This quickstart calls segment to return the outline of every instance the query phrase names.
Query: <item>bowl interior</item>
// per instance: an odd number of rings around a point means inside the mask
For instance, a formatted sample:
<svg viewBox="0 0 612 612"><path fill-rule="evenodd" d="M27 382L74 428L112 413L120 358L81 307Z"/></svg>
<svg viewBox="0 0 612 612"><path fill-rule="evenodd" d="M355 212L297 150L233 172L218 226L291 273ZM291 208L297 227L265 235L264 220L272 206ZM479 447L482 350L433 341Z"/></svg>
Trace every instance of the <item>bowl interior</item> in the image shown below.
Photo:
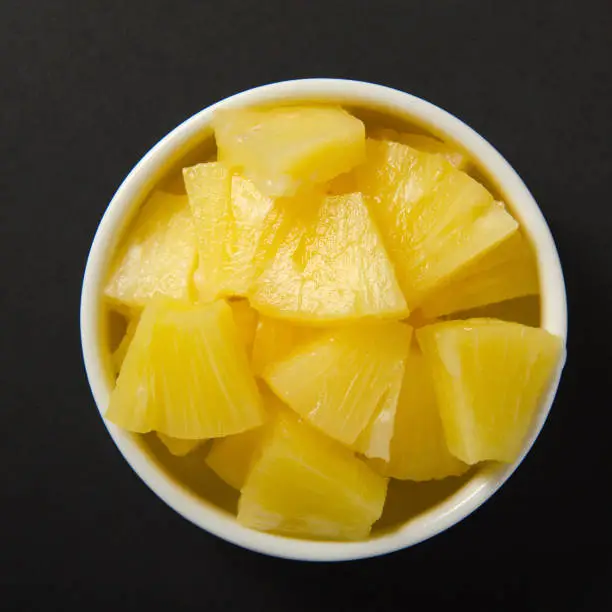
<svg viewBox="0 0 612 612"><path fill-rule="evenodd" d="M239 526L234 519L238 494L218 478L204 463L206 445L184 458L172 457L155 435L133 436L107 423L107 428L128 461L153 490L175 509L200 526L241 545L280 556L317 559L352 558L382 553L417 542L438 532L466 515L494 492L520 462L510 466L487 464L476 467L462 477L424 483L392 481L384 513L367 543L329 543L303 542L269 534L255 534ZM114 250L140 207L154 187L175 193L185 193L181 171L183 167L215 158L215 146L209 124L211 114L209 109L190 119L158 144L130 174L116 195L98 231L91 254L83 290L82 321L84 351L89 377L99 409L103 413L114 382L110 356L125 327L125 319L103 302L102 288ZM507 167L518 183L504 181L504 175L484 161L488 155L499 155L474 132L442 111L406 94L394 93L418 101L412 111L404 102L395 105L379 95L350 96L344 88L324 95L320 87L299 92L288 88L289 96L278 92L252 99L244 94L229 99L224 105L314 102L338 102L364 120L368 129L388 128L434 135L464 150L473 162L470 173L481 182L499 199L505 202L521 224L538 258L541 276L543 267L559 266L556 252L549 254L546 241L542 245L542 230L529 216L540 213L517 176ZM551 321L546 311L554 312L555 302L549 301L543 314L539 297L529 297L466 313L461 316L495 316L532 325L542 324L554 333L565 335L563 312ZM552 399L553 388L525 446L526 453L543 423ZM451 129L432 117L431 108L447 117ZM530 202L518 201L523 194ZM546 288L541 288L546 299Z"/></svg>

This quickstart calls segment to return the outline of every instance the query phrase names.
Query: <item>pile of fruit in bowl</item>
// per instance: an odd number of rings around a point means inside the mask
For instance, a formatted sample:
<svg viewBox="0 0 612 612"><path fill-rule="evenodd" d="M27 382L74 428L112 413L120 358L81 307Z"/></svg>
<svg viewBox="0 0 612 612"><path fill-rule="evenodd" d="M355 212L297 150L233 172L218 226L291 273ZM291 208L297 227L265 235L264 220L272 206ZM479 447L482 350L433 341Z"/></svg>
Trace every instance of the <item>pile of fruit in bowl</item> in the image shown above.
<svg viewBox="0 0 612 612"><path fill-rule="evenodd" d="M117 376L105 419L133 433L156 432L171 454L183 456L206 444L206 465L239 493L237 521L250 528L306 538L337 540L364 540L383 511L390 479L425 481L461 475L481 461L514 462L521 449L542 398L564 354L563 341L543 329L493 318L462 318L456 313L538 293L537 267L529 242L509 210L470 174L470 161L463 152L428 135L380 129L367 130L362 121L340 107L315 105L222 110L214 118L217 159L183 168L184 196L154 189L137 214L115 252L103 295L109 306L127 318L126 332L111 356Z"/></svg>

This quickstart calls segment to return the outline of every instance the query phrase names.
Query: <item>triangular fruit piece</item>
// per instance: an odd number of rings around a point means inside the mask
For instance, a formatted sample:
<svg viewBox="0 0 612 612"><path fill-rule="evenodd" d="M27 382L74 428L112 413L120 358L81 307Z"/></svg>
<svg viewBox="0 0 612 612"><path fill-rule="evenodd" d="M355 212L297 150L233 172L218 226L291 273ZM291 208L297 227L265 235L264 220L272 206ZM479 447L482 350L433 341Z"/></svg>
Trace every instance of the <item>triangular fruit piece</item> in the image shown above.
<svg viewBox="0 0 612 612"><path fill-rule="evenodd" d="M171 454L180 457L185 456L197 448L205 440L200 440L180 439L174 438L158 432L157 436Z"/></svg>
<svg viewBox="0 0 612 612"><path fill-rule="evenodd" d="M235 325L230 307L221 301L205 305L196 305L160 297L153 299L144 310L132 341L129 347L105 416L109 420L127 430L142 433L153 430L174 438L187 439L207 439L241 432L262 424L265 418L258 389L250 369L246 352Z"/></svg>
<svg viewBox="0 0 612 612"><path fill-rule="evenodd" d="M519 455L542 398L547 390L564 354L562 340L542 329L493 319L472 319L434 324L417 330L418 341L431 370L449 451L469 465L485 460L514 461Z"/></svg>
<svg viewBox="0 0 612 612"><path fill-rule="evenodd" d="M386 141L368 140L368 161L359 169L358 182L364 193L370 197L369 203L395 265L399 281L410 308L414 309L431 293L465 265L479 257L517 230L518 224L479 182L452 166L440 155L421 152L402 144Z"/></svg>
<svg viewBox="0 0 612 612"><path fill-rule="evenodd" d="M399 368L403 365L408 352L411 330L407 325L395 322L369 325L352 326L329 331L291 352L285 359L269 365L264 372L264 379L272 389L285 403L313 425L331 437L348 445L353 445L362 431L367 427L380 404L381 400L393 385Z"/></svg>
<svg viewBox="0 0 612 612"><path fill-rule="evenodd" d="M192 279L197 257L195 232L186 197L155 191L145 203L131 225L125 239L118 248L104 292L105 296L125 309L141 309L156 293L179 299L189 299L192 293Z"/></svg>
<svg viewBox="0 0 612 612"><path fill-rule="evenodd" d="M398 285L392 265L377 229L371 219L361 194L360 193L325 197L310 202L309 206L296 206L293 201L277 202L268 219L259 248L258 261L262 271L253 286L250 296L251 305L267 316L321 324L331 321L345 321L366 317L389 318L402 318L408 314L405 300Z"/></svg>
<svg viewBox="0 0 612 612"><path fill-rule="evenodd" d="M287 414L277 417L271 434L264 444L259 457L252 467L243 487L238 508L238 521L245 526L263 531L270 531L296 536L335 540L357 540L367 538L373 523L381 516L386 495L387 480L376 473L348 449Z"/></svg>
<svg viewBox="0 0 612 612"><path fill-rule="evenodd" d="M538 272L535 258L525 238L520 232L516 232L475 262L466 266L457 274L452 276L449 283L445 284L424 300L421 308L425 316L433 318L459 311L463 311L520 297L537 294L539 290Z"/></svg>
<svg viewBox="0 0 612 612"><path fill-rule="evenodd" d="M322 183L348 170L364 160L365 148L365 128L362 122L339 107L307 107L295 106L266 109L242 109L217 111L213 121L219 159L252 180L263 193L273 197L294 195L299 188L309 183Z"/></svg>
<svg viewBox="0 0 612 612"><path fill-rule="evenodd" d="M196 231L199 257L198 269L195 276L195 284L201 301L212 301L220 295L225 276L225 264L229 256L229 239L231 228L231 189L232 179L229 169L219 162L210 162L183 169L183 176Z"/></svg>
<svg viewBox="0 0 612 612"><path fill-rule="evenodd" d="M321 333L321 329L312 327L295 325L291 323L262 316L258 322L253 344L252 357L252 367L255 375L262 375L268 365L277 361L283 360L288 354L298 346L313 339Z"/></svg>
<svg viewBox="0 0 612 612"><path fill-rule="evenodd" d="M451 454L446 442L432 380L428 367L418 348L414 345L408 357L395 416L394 431L388 461L376 460L370 463L378 472L386 476L404 480L424 481L462 475L469 467Z"/></svg>

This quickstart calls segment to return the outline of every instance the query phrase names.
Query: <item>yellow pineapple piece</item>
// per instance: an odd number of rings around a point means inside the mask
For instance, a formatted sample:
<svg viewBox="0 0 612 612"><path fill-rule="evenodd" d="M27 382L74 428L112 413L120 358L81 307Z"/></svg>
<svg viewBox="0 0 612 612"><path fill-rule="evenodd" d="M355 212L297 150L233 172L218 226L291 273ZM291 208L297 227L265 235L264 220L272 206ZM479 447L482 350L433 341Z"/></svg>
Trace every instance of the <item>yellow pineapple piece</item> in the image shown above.
<svg viewBox="0 0 612 612"><path fill-rule="evenodd" d="M119 373L129 346L134 336L138 324L139 318L139 314L134 314L129 318L124 335L111 357L113 368L115 375Z"/></svg>
<svg viewBox="0 0 612 612"><path fill-rule="evenodd" d="M370 463L375 470L385 476L406 480L424 481L462 475L469 467L451 454L446 442L432 380L427 364L419 350L414 346L407 359L404 376L394 421L394 431L388 461L375 460Z"/></svg>
<svg viewBox="0 0 612 612"><path fill-rule="evenodd" d="M384 397L396 382L408 353L411 331L405 324L392 322L377 324L346 327L327 331L313 340L298 347L282 360L272 363L265 368L263 378L271 388L285 403L313 425L331 437L348 445L353 445L362 431L367 427Z"/></svg>
<svg viewBox="0 0 612 612"><path fill-rule="evenodd" d="M189 299L192 294L191 281L197 258L195 232L186 197L155 191L144 204L119 247L111 268L109 278L104 290L105 296L125 309L141 309L156 293L179 299Z"/></svg>
<svg viewBox="0 0 612 612"><path fill-rule="evenodd" d="M516 232L482 257L461 269L458 274L453 275L448 283L439 288L424 301L421 307L426 316L433 318L452 313L471 309L520 297L537 294L539 290L538 272L535 258L526 240L520 232Z"/></svg>
<svg viewBox="0 0 612 612"><path fill-rule="evenodd" d="M286 409L277 397L266 388L262 388L262 397L266 411L268 415L268 420L263 426L238 434L221 438L214 441L211 449L206 458L206 463L222 480L235 489L240 490L244 484L253 462L257 457L264 441L270 432L270 423L274 422L274 417L282 410Z"/></svg>
<svg viewBox="0 0 612 612"><path fill-rule="evenodd" d="M398 142L409 146L412 148L423 152L442 155L451 165L460 170L466 170L469 164L467 156L455 147L437 139L427 135L411 133L403 133L388 129L380 129L371 134L373 138L379 140L386 140Z"/></svg>
<svg viewBox="0 0 612 612"><path fill-rule="evenodd" d="M540 401L564 356L563 340L542 329L491 319L471 319L434 324L417 330L418 341L431 370L448 447L455 456L469 464L485 460L512 462L518 457Z"/></svg>
<svg viewBox="0 0 612 612"><path fill-rule="evenodd" d="M425 297L447 281L450 276L472 261L483 255L518 229L518 224L503 207L494 202L493 197L482 185L466 174L454 168L440 155L421 152L402 144L386 141L368 140L368 160L359 170L358 180L363 192L371 197L370 208L380 228L390 255L394 262L400 285L411 309L418 307Z"/></svg>
<svg viewBox="0 0 612 612"><path fill-rule="evenodd" d="M249 367L248 359L234 322L230 307L222 301L204 305L195 305L157 296L144 309L133 339L129 347L105 416L116 425L133 432L144 433L153 430L174 438L185 439L205 439L238 433L261 425L265 417L259 392Z"/></svg>
<svg viewBox="0 0 612 612"><path fill-rule="evenodd" d="M255 375L262 375L267 365L283 359L294 349L299 345L314 339L320 331L316 328L296 325L283 321L261 316L258 322L252 349L252 367Z"/></svg>
<svg viewBox="0 0 612 612"><path fill-rule="evenodd" d="M337 175L346 172L363 161L365 153L365 129L362 122L338 107L320 107L294 106L266 109L242 109L218 111L213 121L219 159L240 172L254 183L265 194L273 197L294 195L299 188L306 184L326 182Z"/></svg>
<svg viewBox="0 0 612 612"><path fill-rule="evenodd" d="M265 315L306 323L323 323L331 321L358 319L363 317L402 318L408 314L405 300L398 285L393 268L378 232L359 193L336 196L327 196L303 206L278 202L269 215L259 248L258 261L262 271L255 281L249 297L252 305Z"/></svg>
<svg viewBox="0 0 612 612"><path fill-rule="evenodd" d="M185 456L197 448L204 440L177 439L158 432L157 435L160 440L171 454L180 457Z"/></svg>
<svg viewBox="0 0 612 612"><path fill-rule="evenodd" d="M231 206L231 191L232 179L229 169L219 162L210 162L183 169L183 176L196 231L199 257L198 269L194 278L200 300L211 301L219 297L225 277L225 265L229 257L229 238L232 227Z"/></svg>
<svg viewBox="0 0 612 612"><path fill-rule="evenodd" d="M386 495L387 480L377 474L349 450L287 414L283 413L275 420L271 434L262 447L260 456L253 464L242 490L238 508L238 521L245 526L263 531L272 531L289 535L334 540L357 540L367 538L373 523L381 516Z"/></svg>
<svg viewBox="0 0 612 612"><path fill-rule="evenodd" d="M229 301L232 311L234 319L239 335L242 340L247 351L247 355L251 355L256 332L258 325L258 313L249 304L247 300L241 299Z"/></svg>

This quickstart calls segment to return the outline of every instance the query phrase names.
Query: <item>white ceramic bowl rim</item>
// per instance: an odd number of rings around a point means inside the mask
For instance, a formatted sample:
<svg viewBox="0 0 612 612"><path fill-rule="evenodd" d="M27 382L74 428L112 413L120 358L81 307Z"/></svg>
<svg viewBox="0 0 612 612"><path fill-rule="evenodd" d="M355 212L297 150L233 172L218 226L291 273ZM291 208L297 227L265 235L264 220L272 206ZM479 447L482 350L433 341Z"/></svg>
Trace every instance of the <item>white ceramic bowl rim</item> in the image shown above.
<svg viewBox="0 0 612 612"><path fill-rule="evenodd" d="M415 96L377 84L337 79L306 79L269 84L237 94L199 112L174 129L147 153L123 181L106 210L93 241L84 276L81 304L81 335L85 367L94 398L101 415L106 411L110 392L104 371L99 330L102 286L109 252L114 246L135 198L140 197L146 181L159 173L172 152L189 142L194 135L210 127L211 118L216 109L252 105L327 100L347 105L372 107L399 117L411 118L458 143L494 177L536 248L540 273L542 327L566 340L567 314L565 289L560 262L550 231L532 195L508 162L483 138L453 115ZM155 464L132 435L105 421L105 426L126 460L145 483L172 508L194 524L228 541L251 550L283 558L317 561L340 561L377 556L416 544L446 529L466 517L488 499L510 476L530 449L545 421L553 401L562 368L562 363L542 405L522 454L514 464L483 470L452 496L433 509L411 520L393 532L383 533L363 542L324 542L299 540L251 530L238 524L234 517L199 498L174 481Z"/></svg>

